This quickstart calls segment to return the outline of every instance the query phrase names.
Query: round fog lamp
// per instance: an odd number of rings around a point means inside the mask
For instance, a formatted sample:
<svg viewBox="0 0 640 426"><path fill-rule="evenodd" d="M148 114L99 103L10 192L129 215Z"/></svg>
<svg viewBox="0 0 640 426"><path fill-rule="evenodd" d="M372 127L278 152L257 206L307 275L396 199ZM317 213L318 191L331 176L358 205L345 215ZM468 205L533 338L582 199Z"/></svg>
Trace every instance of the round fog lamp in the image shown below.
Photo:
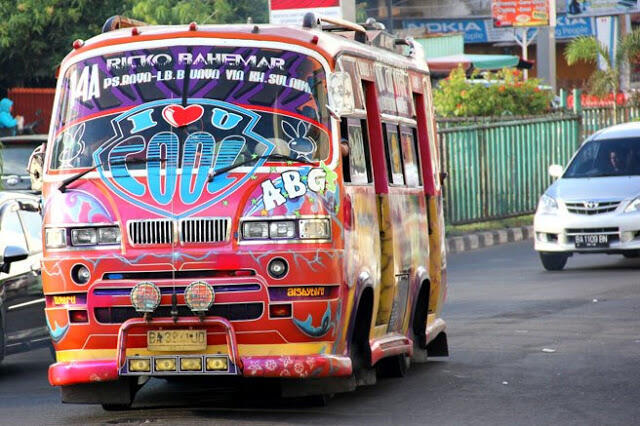
<svg viewBox="0 0 640 426"><path fill-rule="evenodd" d="M71 270L71 276L74 282L80 285L86 284L91 278L91 274L89 270L86 266L81 264L78 264L73 266Z"/></svg>
<svg viewBox="0 0 640 426"><path fill-rule="evenodd" d="M268 271L270 275L274 278L278 279L284 277L288 271L288 267L287 263L284 259L280 258L272 259L268 265Z"/></svg>
<svg viewBox="0 0 640 426"><path fill-rule="evenodd" d="M206 312L214 302L215 294L212 286L205 282L201 281L197 281L188 285L184 293L185 302L193 312Z"/></svg>
<svg viewBox="0 0 640 426"><path fill-rule="evenodd" d="M161 299L161 293L158 287L154 284L150 282L145 282L137 284L131 291L130 296L132 304L137 312L142 312L147 313L152 312L159 306Z"/></svg>

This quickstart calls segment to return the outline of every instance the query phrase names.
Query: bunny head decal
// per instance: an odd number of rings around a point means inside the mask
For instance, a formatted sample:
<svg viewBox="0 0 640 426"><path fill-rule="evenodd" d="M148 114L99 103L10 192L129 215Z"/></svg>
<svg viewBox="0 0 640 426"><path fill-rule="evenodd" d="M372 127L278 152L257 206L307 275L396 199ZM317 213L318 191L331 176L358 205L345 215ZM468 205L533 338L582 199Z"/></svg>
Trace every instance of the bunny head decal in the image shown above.
<svg viewBox="0 0 640 426"><path fill-rule="evenodd" d="M316 143L311 138L307 136L309 129L309 124L299 121L295 129L293 125L286 121L282 121L281 126L284 133L289 139L288 144L289 149L297 155L296 158L300 158L311 161L317 147Z"/></svg>
<svg viewBox="0 0 640 426"><path fill-rule="evenodd" d="M68 168L76 166L76 159L82 154L85 149L85 145L83 138L85 131L85 123L81 123L81 124L72 129L65 131L62 136L62 140L63 148L59 155L58 160L63 168Z"/></svg>

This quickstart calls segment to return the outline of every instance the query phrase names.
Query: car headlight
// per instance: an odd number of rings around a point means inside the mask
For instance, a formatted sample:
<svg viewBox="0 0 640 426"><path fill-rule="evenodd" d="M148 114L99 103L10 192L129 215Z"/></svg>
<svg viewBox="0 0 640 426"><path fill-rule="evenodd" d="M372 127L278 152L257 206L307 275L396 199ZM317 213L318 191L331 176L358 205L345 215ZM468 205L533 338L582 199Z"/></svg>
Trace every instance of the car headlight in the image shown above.
<svg viewBox="0 0 640 426"><path fill-rule="evenodd" d="M243 223L242 235L244 239L269 239L269 223L265 221L249 221Z"/></svg>
<svg viewBox="0 0 640 426"><path fill-rule="evenodd" d="M640 197L638 197L631 201L624 211L625 213L629 213L633 212L640 211Z"/></svg>
<svg viewBox="0 0 640 426"><path fill-rule="evenodd" d="M331 228L329 219L300 219L299 222L299 232L300 238L305 239L328 239L330 236L330 228Z"/></svg>
<svg viewBox="0 0 640 426"><path fill-rule="evenodd" d="M543 194L540 199L538 204L537 213L556 213L558 210L558 205L555 199L547 195Z"/></svg>
<svg viewBox="0 0 640 426"><path fill-rule="evenodd" d="M311 218L307 219L302 219L246 221L242 223L242 239L247 240L282 240L311 239L315 240L324 239L329 239L331 235L331 222L329 218Z"/></svg>
<svg viewBox="0 0 640 426"><path fill-rule="evenodd" d="M65 228L45 228L45 244L46 248L50 249L61 248L66 247L67 243L67 236Z"/></svg>
<svg viewBox="0 0 640 426"><path fill-rule="evenodd" d="M71 228L70 230L63 228L49 228L45 229L45 244L47 248L63 248L69 245L74 246L82 246L113 245L121 244L121 233L118 226L104 226L102 227L93 227ZM70 236L70 241L67 241L67 232Z"/></svg>

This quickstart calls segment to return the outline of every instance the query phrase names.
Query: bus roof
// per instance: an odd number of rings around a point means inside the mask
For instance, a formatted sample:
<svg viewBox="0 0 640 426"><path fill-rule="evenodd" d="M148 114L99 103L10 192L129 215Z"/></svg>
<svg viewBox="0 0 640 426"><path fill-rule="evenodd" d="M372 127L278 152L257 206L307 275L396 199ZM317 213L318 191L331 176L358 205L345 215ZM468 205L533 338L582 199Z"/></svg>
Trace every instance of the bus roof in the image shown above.
<svg viewBox="0 0 640 426"><path fill-rule="evenodd" d="M353 40L353 33L347 30L339 33L332 33L322 30L321 27L311 28L264 24L239 24L237 25L198 25L194 31L192 25L153 25L130 28L122 28L97 35L83 42L63 60L63 65L77 54L105 46L171 38L183 38L204 37L255 40L281 42L300 45L317 51L322 54L333 67L336 56L343 53L348 53L398 67L416 70L428 74L428 67L422 55L407 56L369 44ZM373 35L381 31L366 31Z"/></svg>

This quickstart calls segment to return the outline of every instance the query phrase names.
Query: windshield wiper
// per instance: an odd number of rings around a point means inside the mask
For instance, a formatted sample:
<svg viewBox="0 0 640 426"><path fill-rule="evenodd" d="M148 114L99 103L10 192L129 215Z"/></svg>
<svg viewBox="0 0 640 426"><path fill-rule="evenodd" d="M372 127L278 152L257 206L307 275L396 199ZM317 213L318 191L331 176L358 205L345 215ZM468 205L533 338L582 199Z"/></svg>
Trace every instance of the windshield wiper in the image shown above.
<svg viewBox="0 0 640 426"><path fill-rule="evenodd" d="M305 159L294 159L288 156L280 154L269 154L262 156L256 156L250 159L241 162L236 164L221 168L209 173L207 180L208 183L212 182L215 177L221 174L223 174L238 167L254 162L261 159L278 160L283 160L289 162L298 162L306 164L314 164L314 163Z"/></svg>
<svg viewBox="0 0 640 426"><path fill-rule="evenodd" d="M78 173L64 180L57 189L62 193L66 192L67 187L72 183L106 163L99 163L84 171ZM142 159L136 159L107 162L106 164L110 165L133 164L144 164L148 162L153 161L165 162L167 159L155 158L146 158Z"/></svg>

